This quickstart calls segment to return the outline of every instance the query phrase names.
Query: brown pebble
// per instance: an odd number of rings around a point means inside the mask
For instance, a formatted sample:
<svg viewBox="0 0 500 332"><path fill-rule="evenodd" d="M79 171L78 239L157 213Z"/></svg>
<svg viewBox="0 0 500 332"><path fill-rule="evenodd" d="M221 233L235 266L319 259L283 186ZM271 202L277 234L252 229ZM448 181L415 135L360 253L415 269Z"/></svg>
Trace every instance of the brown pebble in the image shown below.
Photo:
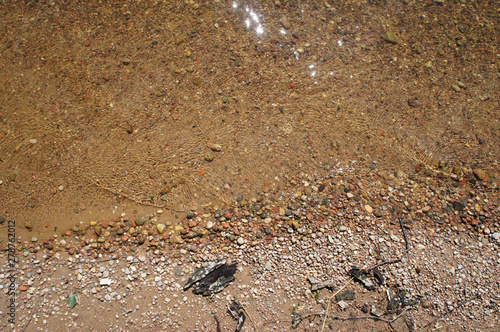
<svg viewBox="0 0 500 332"><path fill-rule="evenodd" d="M412 100L408 100L408 104L409 106L414 108L418 108L420 105L419 101L415 99L410 99Z"/></svg>
<svg viewBox="0 0 500 332"><path fill-rule="evenodd" d="M197 225L196 221L192 220L191 220L188 225L191 229L192 228L196 226Z"/></svg>
<svg viewBox="0 0 500 332"><path fill-rule="evenodd" d="M473 172L474 176L480 181L487 181L488 179L488 177L485 171L481 169L477 168L473 170Z"/></svg>
<svg viewBox="0 0 500 332"><path fill-rule="evenodd" d="M228 211L226 211L224 215L224 217L228 220L232 218L232 214Z"/></svg>
<svg viewBox="0 0 500 332"><path fill-rule="evenodd" d="M24 285L20 285L19 288L20 291L26 291L28 289L27 286Z"/></svg>
<svg viewBox="0 0 500 332"><path fill-rule="evenodd" d="M86 40L84 43L85 48L86 47L90 46L91 42L90 40Z"/></svg>

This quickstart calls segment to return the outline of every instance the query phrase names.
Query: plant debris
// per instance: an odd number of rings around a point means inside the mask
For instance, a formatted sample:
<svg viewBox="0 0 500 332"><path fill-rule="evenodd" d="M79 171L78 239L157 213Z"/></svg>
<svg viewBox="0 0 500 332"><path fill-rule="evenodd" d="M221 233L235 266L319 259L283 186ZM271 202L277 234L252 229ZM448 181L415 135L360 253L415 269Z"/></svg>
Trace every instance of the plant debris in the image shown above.
<svg viewBox="0 0 500 332"><path fill-rule="evenodd" d="M236 271L237 263L227 265L225 260L221 260L209 264L207 267L196 270L190 277L184 287L184 291L188 290L192 285L196 284L193 289L193 294L200 294L204 296L209 296L219 292L227 286L230 282L234 280L234 275Z"/></svg>

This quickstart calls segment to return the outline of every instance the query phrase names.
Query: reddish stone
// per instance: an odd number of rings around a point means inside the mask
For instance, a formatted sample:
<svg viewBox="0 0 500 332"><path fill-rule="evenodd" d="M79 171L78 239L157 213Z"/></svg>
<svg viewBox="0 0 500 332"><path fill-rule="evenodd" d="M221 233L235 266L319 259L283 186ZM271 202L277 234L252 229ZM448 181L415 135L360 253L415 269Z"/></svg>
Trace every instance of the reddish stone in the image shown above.
<svg viewBox="0 0 500 332"><path fill-rule="evenodd" d="M477 219L473 219L471 222L472 225L474 226L478 226L478 222Z"/></svg>
<svg viewBox="0 0 500 332"><path fill-rule="evenodd" d="M188 223L188 225L191 229L192 228L196 226L197 225L196 221L192 220Z"/></svg>
<svg viewBox="0 0 500 332"><path fill-rule="evenodd" d="M224 229L226 229L230 227L230 225L229 224L225 224L223 225Z"/></svg>
<svg viewBox="0 0 500 332"><path fill-rule="evenodd" d="M228 211L226 211L224 215L224 217L228 220L232 218L232 214Z"/></svg>
<svg viewBox="0 0 500 332"><path fill-rule="evenodd" d="M170 235L166 234L164 234L162 238L162 239L166 241L167 240L170 238Z"/></svg>
<svg viewBox="0 0 500 332"><path fill-rule="evenodd" d="M306 217L311 223L313 220L313 215L311 214L307 214Z"/></svg>
<svg viewBox="0 0 500 332"><path fill-rule="evenodd" d="M124 221L128 221L131 219L127 216L126 216L124 217L123 218Z"/></svg>
<svg viewBox="0 0 500 332"><path fill-rule="evenodd" d="M122 241L125 242L127 242L129 238L127 235L123 235L122 237Z"/></svg>
<svg viewBox="0 0 500 332"><path fill-rule="evenodd" d="M23 285L20 285L19 288L20 291L26 291L27 290L27 286Z"/></svg>
<svg viewBox="0 0 500 332"><path fill-rule="evenodd" d="M107 221L105 221L102 223L102 227L104 228L108 228L109 224Z"/></svg>

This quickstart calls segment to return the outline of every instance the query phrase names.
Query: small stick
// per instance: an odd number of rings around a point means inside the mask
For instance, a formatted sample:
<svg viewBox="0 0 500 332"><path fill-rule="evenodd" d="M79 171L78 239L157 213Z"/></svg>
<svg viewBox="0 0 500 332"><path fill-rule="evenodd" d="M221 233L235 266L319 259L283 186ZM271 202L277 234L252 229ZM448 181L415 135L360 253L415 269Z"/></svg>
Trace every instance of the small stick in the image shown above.
<svg viewBox="0 0 500 332"><path fill-rule="evenodd" d="M334 317L334 319L343 320L343 321L352 320L371 319L378 321L381 321L389 324L391 322L387 320L376 316L352 316L350 317Z"/></svg>
<svg viewBox="0 0 500 332"><path fill-rule="evenodd" d="M327 307L322 325L321 332L323 332L326 322L328 315L328 313L330 306L332 298L335 296L347 286L354 278L355 277L351 277L346 283L329 298Z"/></svg>
<svg viewBox="0 0 500 332"><path fill-rule="evenodd" d="M256 325L246 309L245 308L241 302L239 303L242 309L246 315L249 319L252 324L255 331L258 331L257 327L256 326Z"/></svg>
<svg viewBox="0 0 500 332"><path fill-rule="evenodd" d="M409 244L407 236L404 228L403 223L401 218L399 218L400 225L402 232L404 236L404 238L407 252L410 248L409 247Z"/></svg>
<svg viewBox="0 0 500 332"><path fill-rule="evenodd" d="M213 316L216 322L216 330L217 332L221 332L220 324L218 319L216 315L215 316L215 312Z"/></svg>
<svg viewBox="0 0 500 332"><path fill-rule="evenodd" d="M377 268L385 265L397 263L401 261L403 259L401 258L398 259L390 261L386 261L379 264L378 264L372 268L371 268L365 271L368 271L366 272L372 271Z"/></svg>
<svg viewBox="0 0 500 332"><path fill-rule="evenodd" d="M391 320L389 322L390 327L395 330L393 326L392 325L393 321L394 322L402 316L409 308L407 306L398 316Z"/></svg>

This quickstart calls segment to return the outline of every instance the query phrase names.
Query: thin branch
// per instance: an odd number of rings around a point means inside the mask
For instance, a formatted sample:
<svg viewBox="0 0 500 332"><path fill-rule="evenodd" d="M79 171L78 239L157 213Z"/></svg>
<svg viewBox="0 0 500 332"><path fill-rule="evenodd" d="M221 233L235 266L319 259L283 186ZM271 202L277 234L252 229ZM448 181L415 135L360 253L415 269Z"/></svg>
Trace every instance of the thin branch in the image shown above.
<svg viewBox="0 0 500 332"><path fill-rule="evenodd" d="M259 331L258 330L255 323L251 317L248 312L245 308L241 302L240 305L242 309L246 315L249 319L252 324L255 331Z"/></svg>
<svg viewBox="0 0 500 332"><path fill-rule="evenodd" d="M386 261L379 264L365 271L369 272L372 271L377 268L385 265L399 263L397 262L401 262L402 258L401 258L390 261Z"/></svg>
<svg viewBox="0 0 500 332"><path fill-rule="evenodd" d="M403 233L406 247L406 250L409 251L409 249L410 249L408 240L404 227L403 223L401 218L399 218L400 225L402 232Z"/></svg>
<svg viewBox="0 0 500 332"><path fill-rule="evenodd" d="M346 283L329 298L325 315L322 325L321 332L323 332L326 322L328 315L328 313L330 306L332 298L336 296L341 291L355 278L353 277L351 277Z"/></svg>

